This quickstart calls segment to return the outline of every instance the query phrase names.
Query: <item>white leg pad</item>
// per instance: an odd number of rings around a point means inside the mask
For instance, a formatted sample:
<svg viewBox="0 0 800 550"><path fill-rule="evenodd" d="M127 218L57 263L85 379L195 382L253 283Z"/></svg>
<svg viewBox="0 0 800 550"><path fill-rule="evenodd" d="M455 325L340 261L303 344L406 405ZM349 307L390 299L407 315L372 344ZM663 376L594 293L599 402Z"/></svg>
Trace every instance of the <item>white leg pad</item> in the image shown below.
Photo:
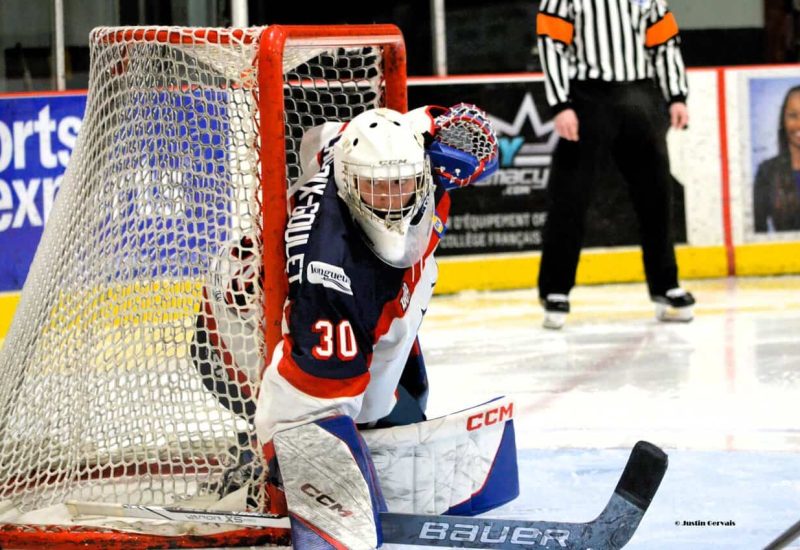
<svg viewBox="0 0 800 550"><path fill-rule="evenodd" d="M369 447L388 509L399 513L475 515L494 508L515 498L519 491L513 424L514 402L507 398L499 398L481 405L442 417L411 425L382 429L364 430L360 432Z"/></svg>
<svg viewBox="0 0 800 550"><path fill-rule="evenodd" d="M293 547L298 548L346 548L356 550L365 550L379 547L383 541L378 513L385 509L366 445L361 440L350 417L339 416L320 420L277 433L273 440L291 520Z"/></svg>

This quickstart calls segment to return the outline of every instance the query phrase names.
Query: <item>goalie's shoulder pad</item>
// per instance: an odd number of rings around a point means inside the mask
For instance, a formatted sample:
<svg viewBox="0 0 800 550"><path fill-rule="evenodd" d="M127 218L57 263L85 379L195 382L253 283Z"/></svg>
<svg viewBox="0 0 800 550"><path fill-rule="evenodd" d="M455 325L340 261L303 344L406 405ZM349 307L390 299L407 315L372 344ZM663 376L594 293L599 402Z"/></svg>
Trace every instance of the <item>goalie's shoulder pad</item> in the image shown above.
<svg viewBox="0 0 800 550"><path fill-rule="evenodd" d="M409 425L383 429L365 430L361 432L370 450L388 507L393 512L428 514L474 515L498 507L519 495L518 473L513 422L514 402L508 398L498 398L481 405L441 417Z"/></svg>
<svg viewBox="0 0 800 550"><path fill-rule="evenodd" d="M409 122L413 130L417 135L422 136L425 141L429 141L429 138L425 139L426 134L431 137L436 134L436 128L435 119L443 113L447 111L447 108L434 105L428 105L411 110L403 115Z"/></svg>
<svg viewBox="0 0 800 550"><path fill-rule="evenodd" d="M343 129L345 123L335 122L328 122L315 126L306 131L301 141L299 152L300 165L303 175L313 175L320 169L321 165L318 155L329 142L333 138Z"/></svg>

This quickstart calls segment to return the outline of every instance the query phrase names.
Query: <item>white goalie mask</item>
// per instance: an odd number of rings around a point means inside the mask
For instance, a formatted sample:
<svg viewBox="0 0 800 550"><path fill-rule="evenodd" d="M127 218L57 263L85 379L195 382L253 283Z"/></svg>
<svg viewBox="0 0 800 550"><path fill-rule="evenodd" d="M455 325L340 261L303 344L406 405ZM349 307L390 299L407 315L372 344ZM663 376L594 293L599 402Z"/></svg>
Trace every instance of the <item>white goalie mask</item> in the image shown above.
<svg viewBox="0 0 800 550"><path fill-rule="evenodd" d="M381 108L362 113L349 122L334 146L335 178L339 196L345 201L355 221L359 225L370 248L385 263L398 268L409 267L421 259L428 245L432 227L434 209L432 176L421 136L413 130L407 119L401 113L389 109Z"/></svg>

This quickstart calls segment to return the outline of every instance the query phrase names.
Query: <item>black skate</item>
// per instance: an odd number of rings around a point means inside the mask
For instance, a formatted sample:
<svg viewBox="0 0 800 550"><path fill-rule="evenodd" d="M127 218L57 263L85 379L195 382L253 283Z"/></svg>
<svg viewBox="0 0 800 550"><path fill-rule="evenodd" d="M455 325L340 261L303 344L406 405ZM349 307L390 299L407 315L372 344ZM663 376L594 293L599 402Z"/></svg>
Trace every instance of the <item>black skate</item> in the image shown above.
<svg viewBox="0 0 800 550"><path fill-rule="evenodd" d="M568 296L563 294L548 294L541 302L544 308L545 312L543 323L543 328L554 329L561 329L565 323L567 315L570 311L570 306Z"/></svg>
<svg viewBox="0 0 800 550"><path fill-rule="evenodd" d="M664 322L690 322L693 318L693 307L695 300L692 294L679 287L668 290L664 295L651 295L651 299L655 304L655 313L658 320Z"/></svg>

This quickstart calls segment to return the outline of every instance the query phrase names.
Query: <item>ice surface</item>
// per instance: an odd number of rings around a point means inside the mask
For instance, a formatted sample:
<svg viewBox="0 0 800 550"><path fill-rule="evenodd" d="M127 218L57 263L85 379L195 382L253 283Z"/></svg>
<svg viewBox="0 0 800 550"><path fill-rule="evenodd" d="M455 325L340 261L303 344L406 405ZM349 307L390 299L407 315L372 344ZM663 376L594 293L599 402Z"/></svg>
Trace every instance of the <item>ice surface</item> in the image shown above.
<svg viewBox="0 0 800 550"><path fill-rule="evenodd" d="M690 324L663 324L656 321L643 284L576 287L571 296L573 310L563 331L541 329L542 314L534 290L458 294L433 298L420 335L431 384L429 416L437 416L502 395L514 396L522 496L489 516L539 520L590 521L602 510L616 483L632 446L642 438L663 447L671 463L661 488L628 549L760 549L800 517L800 276L690 281L685 285L697 297L696 319Z"/></svg>
<svg viewBox="0 0 800 550"><path fill-rule="evenodd" d="M800 517L800 276L690 281L685 286L697 297L696 319L690 324L664 324L656 321L643 284L576 287L571 296L573 310L563 331L541 329L542 314L534 290L462 294L434 298L422 328L421 340L431 383L430 412L435 416L506 393L517 400L516 422L521 476L521 497L490 516L588 522L602 510L636 441L643 439L661 446L670 456L670 466L661 489L628 548L754 549L761 548ZM709 525L714 521L736 525ZM708 522L687 526L682 522Z"/></svg>

